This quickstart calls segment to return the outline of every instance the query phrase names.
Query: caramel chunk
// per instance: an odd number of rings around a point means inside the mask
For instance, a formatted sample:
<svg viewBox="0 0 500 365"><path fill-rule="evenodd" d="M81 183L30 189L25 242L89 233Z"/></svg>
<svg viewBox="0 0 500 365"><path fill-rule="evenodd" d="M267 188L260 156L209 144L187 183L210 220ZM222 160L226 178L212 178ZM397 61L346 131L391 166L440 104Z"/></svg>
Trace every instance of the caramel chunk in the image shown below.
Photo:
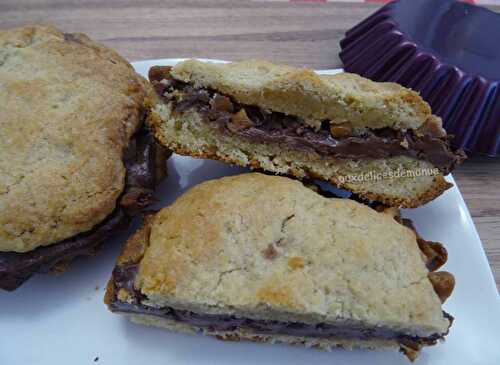
<svg viewBox="0 0 500 365"><path fill-rule="evenodd" d="M421 251L425 257L426 266L430 271L434 271L446 263L448 255L447 256L447 251L443 245L437 242L427 241L422 239L418 237L417 240L419 247Z"/></svg>
<svg viewBox="0 0 500 365"><path fill-rule="evenodd" d="M342 123L340 124L334 124L330 125L330 132L333 137L346 137L352 135L353 130L352 129L352 125L349 123Z"/></svg>
<svg viewBox="0 0 500 365"><path fill-rule="evenodd" d="M231 101L228 97L218 94L216 94L210 102L210 104L211 108L217 111L222 111L231 113L235 110Z"/></svg>
<svg viewBox="0 0 500 365"><path fill-rule="evenodd" d="M442 122L440 118L434 116L430 116L425 122L422 126L418 128L417 133L420 135L429 135L435 137L441 138L446 136L446 132L442 127Z"/></svg>
<svg viewBox="0 0 500 365"><path fill-rule="evenodd" d="M135 214L141 211L155 200L153 196L153 192L151 189L147 189L139 187L131 187L129 191L124 194L120 202L121 207L122 207L128 212Z"/></svg>
<svg viewBox="0 0 500 365"><path fill-rule="evenodd" d="M253 126L252 122L247 115L244 109L242 108L241 110L231 116L231 120L227 123L227 127L230 131L235 132L249 128Z"/></svg>
<svg viewBox="0 0 500 365"><path fill-rule="evenodd" d="M443 304L451 294L454 288L455 284L455 280L453 275L447 272L432 272L428 274L428 277L431 282L436 293L440 299Z"/></svg>
<svg viewBox="0 0 500 365"><path fill-rule="evenodd" d="M405 339L399 341L400 347L400 352L402 352L411 362L415 361L418 356L420 349L421 345L420 347L416 342Z"/></svg>

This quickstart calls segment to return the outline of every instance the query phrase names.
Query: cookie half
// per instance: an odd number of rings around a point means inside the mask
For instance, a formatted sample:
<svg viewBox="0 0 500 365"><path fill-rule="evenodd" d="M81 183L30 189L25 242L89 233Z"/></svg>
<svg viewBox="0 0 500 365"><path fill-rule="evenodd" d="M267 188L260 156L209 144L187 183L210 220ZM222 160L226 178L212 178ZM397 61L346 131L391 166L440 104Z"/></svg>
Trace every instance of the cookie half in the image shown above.
<svg viewBox="0 0 500 365"><path fill-rule="evenodd" d="M453 276L445 272L432 272L446 261L446 252L440 244L427 242L417 236L414 230L400 223L401 219L393 209L377 210L348 199L326 198L288 178L252 173L205 182L192 188L168 207L149 217L144 225L126 244L108 284L105 300L111 311L125 314L135 322L162 327L176 331L203 333L230 340L247 339L256 341L283 342L329 350L336 347L377 349L382 348L398 348L414 360L422 347L435 344L447 334L453 318L442 310L441 304L451 293L454 283Z"/></svg>
<svg viewBox="0 0 500 365"><path fill-rule="evenodd" d="M465 158L465 153L451 149L440 119L432 114L428 105L415 92L392 83L376 83L353 74L318 75L311 70L273 64L262 61L249 61L227 64L213 64L189 59L172 67L152 67L149 77L160 99L153 107L149 122L159 141L169 148L181 154L218 160L300 178L315 178L324 180L351 191L367 199L379 201L391 206L416 207L435 198L451 186L443 177Z"/></svg>
<svg viewBox="0 0 500 365"><path fill-rule="evenodd" d="M36 25L0 31L0 103L2 110L0 127L0 289L14 290L36 272L61 271L73 257L84 254L94 254L98 246L117 230L126 227L130 218L151 203L154 186L165 174L166 149L158 145L143 127L146 114L145 101L154 95L148 82L135 73L131 65L113 51L80 34L66 34L53 27Z"/></svg>

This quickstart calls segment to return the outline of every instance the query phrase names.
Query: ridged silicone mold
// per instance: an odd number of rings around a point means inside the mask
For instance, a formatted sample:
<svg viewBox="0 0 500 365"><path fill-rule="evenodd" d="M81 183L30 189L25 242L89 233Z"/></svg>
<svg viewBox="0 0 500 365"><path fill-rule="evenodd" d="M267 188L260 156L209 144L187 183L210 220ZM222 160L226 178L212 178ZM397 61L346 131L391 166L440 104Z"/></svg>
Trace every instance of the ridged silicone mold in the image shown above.
<svg viewBox="0 0 500 365"><path fill-rule="evenodd" d="M482 153L494 156L500 154L500 15L480 7L451 0L399 0L388 4L347 32L341 43L341 57L346 71L356 73L377 81L393 81L418 91L431 106L435 115L441 116L447 132L454 135L453 145L469 151Z"/></svg>

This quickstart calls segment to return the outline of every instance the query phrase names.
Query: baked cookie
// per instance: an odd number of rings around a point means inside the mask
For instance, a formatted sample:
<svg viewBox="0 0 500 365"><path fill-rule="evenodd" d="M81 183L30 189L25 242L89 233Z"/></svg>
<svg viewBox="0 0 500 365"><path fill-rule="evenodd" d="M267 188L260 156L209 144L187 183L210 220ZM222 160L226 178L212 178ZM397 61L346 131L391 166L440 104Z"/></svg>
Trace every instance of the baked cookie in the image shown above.
<svg viewBox="0 0 500 365"><path fill-rule="evenodd" d="M91 40L83 34L65 34L53 27L36 25L0 31L0 102L2 113L0 120L0 289L14 290L34 273L52 270L61 271L74 256L95 253L97 247L117 230L125 227L130 217L151 203L153 189L165 173L166 149L155 144L154 139L142 127L145 116L145 100L155 95L147 81L134 72L132 66L115 52Z"/></svg>
<svg viewBox="0 0 500 365"><path fill-rule="evenodd" d="M451 186L443 177L465 158L464 152L452 150L440 119L432 114L429 106L413 91L392 83L376 83L353 74L318 75L311 70L273 64L262 61L249 61L227 64L216 64L189 60L172 67L152 67L149 77L162 101L153 106L149 123L159 141L175 152L196 157L210 158L300 178L318 178L353 192L367 199L379 201L391 206L416 207L433 199Z"/></svg>
<svg viewBox="0 0 500 365"><path fill-rule="evenodd" d="M349 199L325 198L297 181L283 177L251 173L204 182L192 188L172 204L147 219L145 225L127 241L108 284L105 300L111 311L125 314L136 322L184 332L199 332L229 340L247 339L256 341L281 342L329 350L336 347L377 349L382 348L399 348L413 360L423 346L433 345L446 336L453 318L442 310L441 303L450 295L454 285L453 275L445 272L432 272L446 261L446 252L440 244L423 240L403 223L394 207L381 212Z"/></svg>

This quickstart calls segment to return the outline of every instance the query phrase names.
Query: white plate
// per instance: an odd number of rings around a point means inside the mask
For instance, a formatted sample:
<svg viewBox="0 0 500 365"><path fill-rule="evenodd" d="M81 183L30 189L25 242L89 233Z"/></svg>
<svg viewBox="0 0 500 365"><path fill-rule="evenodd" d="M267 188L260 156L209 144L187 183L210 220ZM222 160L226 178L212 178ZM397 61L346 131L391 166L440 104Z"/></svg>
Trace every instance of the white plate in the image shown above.
<svg viewBox="0 0 500 365"><path fill-rule="evenodd" d="M105 286L113 267L115 259L126 236L124 233L105 246L101 255L95 258L77 260L69 272L57 277L52 275L37 275L13 293L0 292L0 364L5 365L132 364L218 364L303 364L370 365L409 364L405 357L395 351L378 352L338 350L330 353L282 345L223 342L207 337L171 333L160 329L144 327L130 323L122 317L109 313L102 301ZM423 350L416 364L451 365L500 365L500 301L491 271L475 228L459 190L455 187L424 207L405 212L416 224L419 231L426 239L443 242L450 253L445 269L455 274L457 284L452 296L446 303L445 309L456 318L445 343ZM247 170L218 163L174 155L168 162L169 176L159 189L158 196L162 197L160 207L169 204L186 189L202 181ZM140 61L134 64L137 71L145 76L151 65L173 65L177 60ZM327 70L328 74L340 70Z"/></svg>

